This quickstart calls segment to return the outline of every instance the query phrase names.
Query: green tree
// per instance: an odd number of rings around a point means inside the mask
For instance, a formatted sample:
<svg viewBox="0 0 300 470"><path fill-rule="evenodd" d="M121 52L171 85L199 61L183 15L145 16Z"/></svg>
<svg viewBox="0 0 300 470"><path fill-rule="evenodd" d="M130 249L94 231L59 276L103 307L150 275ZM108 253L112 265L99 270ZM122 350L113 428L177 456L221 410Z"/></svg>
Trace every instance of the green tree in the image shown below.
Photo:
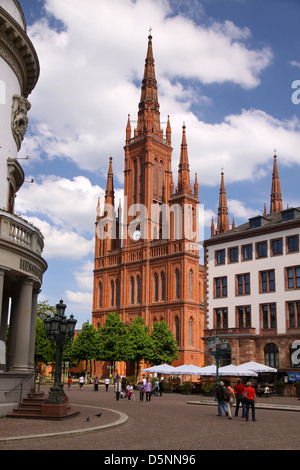
<svg viewBox="0 0 300 470"><path fill-rule="evenodd" d="M54 306L49 305L48 301L39 301L37 305L37 317L43 320L49 315L54 316L54 315L56 312L56 307Z"/></svg>
<svg viewBox="0 0 300 470"><path fill-rule="evenodd" d="M34 356L36 365L39 362L45 363L54 361L55 353L51 343L47 336L42 319L37 315L36 324L35 349L35 356Z"/></svg>
<svg viewBox="0 0 300 470"><path fill-rule="evenodd" d="M154 351L152 338L149 333L149 327L144 325L144 319L141 317L135 317L129 326L127 330L127 337L126 342L129 359L135 362L135 366L136 376L137 377L139 373L140 365L141 360L151 360L153 356Z"/></svg>
<svg viewBox="0 0 300 470"><path fill-rule="evenodd" d="M81 361L86 361L86 374L88 369L88 362L98 358L99 352L99 346L100 344L99 339L99 335L93 324L90 324L88 320L87 322L83 323L81 333L76 337L74 339L72 343L71 350L70 359L80 362Z"/></svg>
<svg viewBox="0 0 300 470"><path fill-rule="evenodd" d="M115 370L115 361L127 361L129 358L126 337L127 332L124 323L120 320L120 316L116 313L110 313L106 318L104 325L100 327L99 336L100 342L99 353L97 358L103 361L107 361L112 363L113 367L113 373Z"/></svg>
<svg viewBox="0 0 300 470"><path fill-rule="evenodd" d="M171 364L175 360L179 358L178 347L174 336L170 330L169 330L166 322L162 320L161 322L154 322L151 336L153 343L154 352L151 361L152 364L157 365L164 363Z"/></svg>

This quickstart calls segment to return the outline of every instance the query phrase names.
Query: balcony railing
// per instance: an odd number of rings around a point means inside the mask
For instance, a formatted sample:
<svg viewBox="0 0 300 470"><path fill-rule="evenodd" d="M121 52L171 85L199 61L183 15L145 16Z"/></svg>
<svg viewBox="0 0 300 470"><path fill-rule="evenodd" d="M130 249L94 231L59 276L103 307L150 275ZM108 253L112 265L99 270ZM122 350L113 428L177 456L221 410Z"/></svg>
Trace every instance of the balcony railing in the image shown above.
<svg viewBox="0 0 300 470"><path fill-rule="evenodd" d="M11 214L4 210L0 210L0 240L6 241L15 244L39 255L41 255L44 245L43 237L39 229L35 227L25 220L15 214Z"/></svg>

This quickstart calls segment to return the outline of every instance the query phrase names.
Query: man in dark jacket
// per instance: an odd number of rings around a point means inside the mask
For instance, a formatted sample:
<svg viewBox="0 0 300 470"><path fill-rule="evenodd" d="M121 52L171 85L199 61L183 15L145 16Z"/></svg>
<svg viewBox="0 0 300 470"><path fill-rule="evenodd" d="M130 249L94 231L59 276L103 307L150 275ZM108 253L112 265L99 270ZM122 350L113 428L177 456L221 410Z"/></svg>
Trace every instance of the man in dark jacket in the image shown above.
<svg viewBox="0 0 300 470"><path fill-rule="evenodd" d="M227 416L228 416L228 412L225 401L225 397L224 382L222 381L220 381L218 386L216 388L216 394L218 402L218 416L222 416L222 407L224 411L226 415Z"/></svg>

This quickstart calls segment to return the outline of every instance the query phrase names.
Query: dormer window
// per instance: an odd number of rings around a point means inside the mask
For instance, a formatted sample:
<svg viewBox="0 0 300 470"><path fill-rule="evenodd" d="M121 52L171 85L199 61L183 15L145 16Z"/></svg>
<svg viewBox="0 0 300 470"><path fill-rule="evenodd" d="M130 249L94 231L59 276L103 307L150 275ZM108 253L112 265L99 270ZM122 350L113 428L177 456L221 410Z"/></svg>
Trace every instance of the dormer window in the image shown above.
<svg viewBox="0 0 300 470"><path fill-rule="evenodd" d="M258 217L254 217L256 218L249 219L250 224L250 228L254 228L261 227L262 223L261 225L261 218L260 216Z"/></svg>
<svg viewBox="0 0 300 470"><path fill-rule="evenodd" d="M295 217L294 209L289 209L282 212L282 217L283 221L286 221L293 220Z"/></svg>

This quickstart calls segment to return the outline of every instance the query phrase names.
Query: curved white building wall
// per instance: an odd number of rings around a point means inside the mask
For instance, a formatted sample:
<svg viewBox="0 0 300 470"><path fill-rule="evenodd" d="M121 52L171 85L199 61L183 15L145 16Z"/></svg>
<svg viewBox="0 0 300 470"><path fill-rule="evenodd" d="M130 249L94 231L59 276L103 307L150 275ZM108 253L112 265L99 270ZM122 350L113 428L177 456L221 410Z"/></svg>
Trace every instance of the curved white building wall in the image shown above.
<svg viewBox="0 0 300 470"><path fill-rule="evenodd" d="M0 7L4 8L15 20L25 31L26 28L26 24L25 26L24 21L19 9L18 5L12 0L0 0Z"/></svg>
<svg viewBox="0 0 300 470"><path fill-rule="evenodd" d="M14 94L21 94L20 85L16 76L8 64L0 56L0 67L1 71L0 86L0 120L1 124L0 129L0 203L0 209L6 209L8 196L7 167L7 161L8 157L16 158L18 152L16 143L12 133L11 124L12 102L12 98Z"/></svg>

